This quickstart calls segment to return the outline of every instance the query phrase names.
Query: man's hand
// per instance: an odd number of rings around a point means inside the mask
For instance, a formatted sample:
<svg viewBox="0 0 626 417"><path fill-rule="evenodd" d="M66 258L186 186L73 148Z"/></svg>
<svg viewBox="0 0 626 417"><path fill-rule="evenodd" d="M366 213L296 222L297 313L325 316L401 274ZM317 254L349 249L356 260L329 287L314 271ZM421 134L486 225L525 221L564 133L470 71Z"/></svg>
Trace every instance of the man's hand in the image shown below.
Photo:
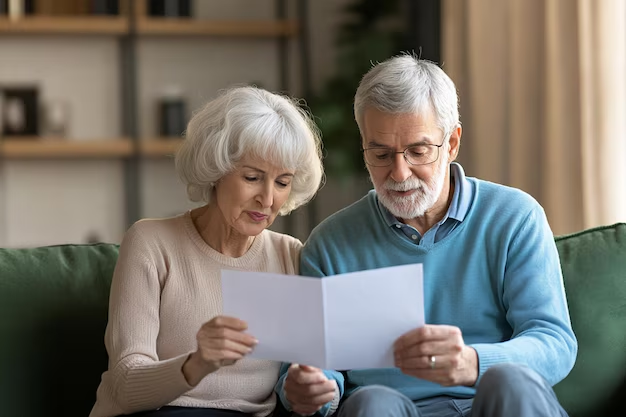
<svg viewBox="0 0 626 417"><path fill-rule="evenodd" d="M292 364L289 369L284 385L285 394L294 412L303 415L310 415L315 413L326 404L334 399L336 388L336 382L327 378L320 369L308 366Z"/></svg>
<svg viewBox="0 0 626 417"><path fill-rule="evenodd" d="M463 339L461 331L458 327L440 325L427 325L404 334L395 342L394 349L395 364L405 374L421 379L437 383L446 386L474 386L478 377L478 359L476 351L472 348L465 345Z"/></svg>

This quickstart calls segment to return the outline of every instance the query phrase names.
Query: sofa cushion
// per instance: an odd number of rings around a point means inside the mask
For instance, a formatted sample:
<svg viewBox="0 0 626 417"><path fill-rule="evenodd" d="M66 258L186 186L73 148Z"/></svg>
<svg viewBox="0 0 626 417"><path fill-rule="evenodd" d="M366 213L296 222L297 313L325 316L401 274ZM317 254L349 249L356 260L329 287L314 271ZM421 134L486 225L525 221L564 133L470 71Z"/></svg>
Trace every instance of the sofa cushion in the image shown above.
<svg viewBox="0 0 626 417"><path fill-rule="evenodd" d="M610 415L624 415L623 399L626 395L625 385L626 377L626 224L595 228L555 238L560 256L565 285L573 328L578 340L579 348L576 364L569 376L555 387L556 394L571 417L578 417Z"/></svg>
<svg viewBox="0 0 626 417"><path fill-rule="evenodd" d="M0 334L2 338L0 345L0 414L8 416L79 416L86 417L95 401L95 393L100 380L100 374L107 368L107 356L103 341L107 319L108 299L111 279L119 249L116 245L97 244L93 245L69 245L28 249L0 249Z"/></svg>
<svg viewBox="0 0 626 417"><path fill-rule="evenodd" d="M106 324L110 284L118 252L117 245L98 244L94 245L67 245L28 249L0 249L0 400L2 415L24 417L50 415L69 417L87 416L95 400L95 394L102 373L107 368L107 357L103 341ZM571 417L592 417L624 414L623 399L626 392L626 224L616 224L556 238L562 267L573 327L579 342L579 351L576 365L568 377L555 387L557 395Z"/></svg>

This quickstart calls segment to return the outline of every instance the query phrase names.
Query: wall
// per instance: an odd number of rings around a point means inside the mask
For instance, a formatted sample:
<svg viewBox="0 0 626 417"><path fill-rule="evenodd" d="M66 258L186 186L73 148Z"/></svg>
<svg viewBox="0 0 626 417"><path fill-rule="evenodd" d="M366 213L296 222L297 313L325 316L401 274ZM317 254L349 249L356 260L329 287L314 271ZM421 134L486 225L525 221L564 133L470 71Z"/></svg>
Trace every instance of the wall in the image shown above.
<svg viewBox="0 0 626 417"><path fill-rule="evenodd" d="M124 232L124 194L122 161L113 159L88 161L68 160L0 161L0 246L15 247L84 242L91 236L103 241L119 242ZM106 37L34 37L0 37L0 84L35 81L39 86L42 100L62 98L70 104L71 120L68 137L72 140L88 140L119 136L121 128L119 41ZM269 89L278 89L278 42L270 40L214 38L156 37L142 39L137 43L138 69L139 128L142 136L151 137L156 134L156 98L173 85L185 92L190 110L198 107L219 89L229 85L255 82ZM193 207L187 200L182 186L176 177L171 159L150 159L143 162L140 171L143 186L141 190L142 217L170 216ZM336 11L350 1L317 0L309 2L311 67L313 86L317 89L334 69L333 39L336 25L341 20ZM219 19L271 19L274 15L274 2L270 0L201 0L195 0L196 16ZM314 204L318 220L356 199L369 186L360 179L348 179L341 183L331 182L324 187ZM282 232L289 222L296 236L305 239L309 231L309 210L300 209L289 219L279 219L273 228ZM292 59L290 70L292 91L299 95L298 44L292 40L290 47ZM290 2L290 15L295 14L294 2Z"/></svg>
<svg viewBox="0 0 626 417"><path fill-rule="evenodd" d="M4 160L0 178L1 183L2 226L0 242L3 246L25 246L84 241L89 233L96 232L103 240L114 241L119 240L124 214L123 205L122 166L120 161ZM0 84L26 83L38 85L42 103L55 98L69 102L71 116L68 136L73 140L89 140L119 136L121 127L119 106L120 97L117 41L108 38L46 37L0 37Z"/></svg>

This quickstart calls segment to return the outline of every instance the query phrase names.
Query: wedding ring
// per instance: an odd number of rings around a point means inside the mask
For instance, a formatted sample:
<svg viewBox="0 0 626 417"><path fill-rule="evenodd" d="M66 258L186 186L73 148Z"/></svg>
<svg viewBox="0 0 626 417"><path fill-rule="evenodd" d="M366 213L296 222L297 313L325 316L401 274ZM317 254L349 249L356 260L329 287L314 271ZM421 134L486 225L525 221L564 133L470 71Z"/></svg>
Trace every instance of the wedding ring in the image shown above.
<svg viewBox="0 0 626 417"><path fill-rule="evenodd" d="M436 358L433 354L433 356L430 356L430 367L431 369L435 369L436 363Z"/></svg>

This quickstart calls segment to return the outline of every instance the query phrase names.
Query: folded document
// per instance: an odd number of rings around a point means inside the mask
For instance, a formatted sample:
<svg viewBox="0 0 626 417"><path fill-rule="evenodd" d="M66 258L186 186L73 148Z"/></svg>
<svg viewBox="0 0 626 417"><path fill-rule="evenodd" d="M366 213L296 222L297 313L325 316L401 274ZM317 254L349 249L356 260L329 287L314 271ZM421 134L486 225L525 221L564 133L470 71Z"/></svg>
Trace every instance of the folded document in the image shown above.
<svg viewBox="0 0 626 417"><path fill-rule="evenodd" d="M248 332L260 341L249 357L310 365L321 368L338 370L393 367L393 344L398 337L411 330L424 325L423 282L422 264L412 264L336 275L322 278L316 278L268 273L222 270L223 314L241 319L248 323Z"/></svg>

